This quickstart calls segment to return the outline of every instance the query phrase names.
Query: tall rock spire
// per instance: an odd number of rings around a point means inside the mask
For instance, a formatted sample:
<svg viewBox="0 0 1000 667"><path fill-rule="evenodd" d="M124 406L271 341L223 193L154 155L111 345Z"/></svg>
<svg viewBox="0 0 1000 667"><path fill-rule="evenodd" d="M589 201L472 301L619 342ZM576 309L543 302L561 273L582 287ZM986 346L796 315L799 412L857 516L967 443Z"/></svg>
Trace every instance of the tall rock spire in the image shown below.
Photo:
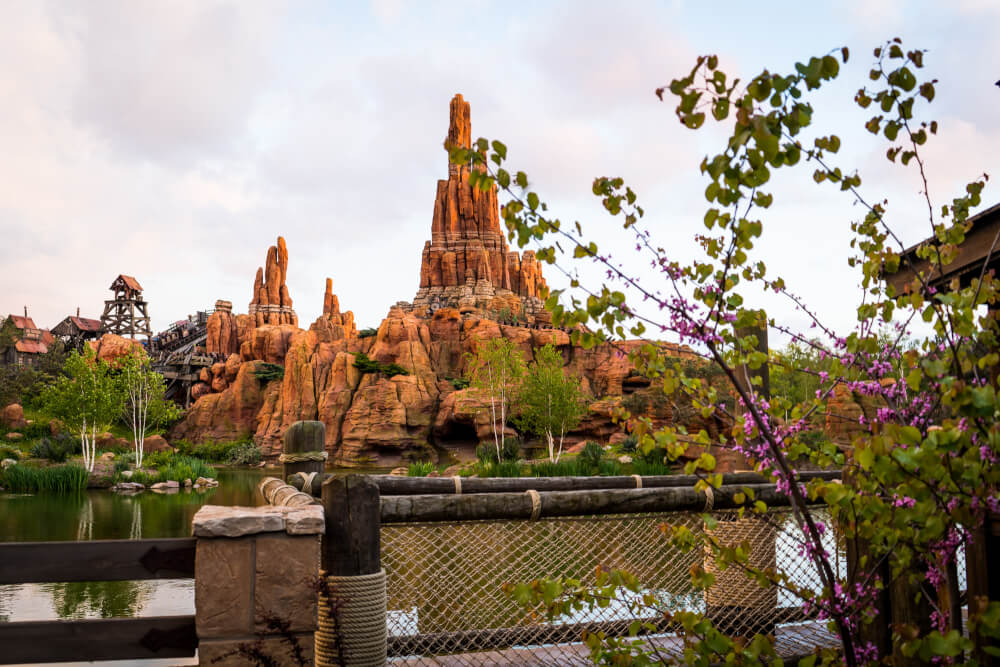
<svg viewBox="0 0 1000 667"><path fill-rule="evenodd" d="M283 237L278 237L277 244L268 249L265 266L257 269L252 297L249 307L249 313L255 320L256 327L266 324L291 324L297 326L298 320L285 282L288 264L288 253L286 243Z"/></svg>
<svg viewBox="0 0 1000 667"><path fill-rule="evenodd" d="M469 182L469 166L449 163L448 180L438 180L431 229L431 240L426 242L423 250L419 290L414 300L414 307L425 307L434 303L489 308L488 302L495 297L515 296L529 299L522 304L526 314L532 314L540 308L540 298L547 290L539 265L530 251L521 254L509 250L499 222L499 210L496 185L485 191L473 187ZM459 146L468 148L472 145L470 104L458 93L451 101L448 132L443 145L446 150Z"/></svg>

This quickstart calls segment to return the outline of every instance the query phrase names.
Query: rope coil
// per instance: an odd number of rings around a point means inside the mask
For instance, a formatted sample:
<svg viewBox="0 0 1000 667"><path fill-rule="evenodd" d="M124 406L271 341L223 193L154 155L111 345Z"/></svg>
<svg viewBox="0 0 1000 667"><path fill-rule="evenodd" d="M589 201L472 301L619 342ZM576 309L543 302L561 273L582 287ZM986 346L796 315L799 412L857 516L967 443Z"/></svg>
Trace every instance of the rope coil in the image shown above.
<svg viewBox="0 0 1000 667"><path fill-rule="evenodd" d="M642 483L642 478L641 476L637 474L632 474L634 475L630 475L635 479L636 486L635 488L639 489L643 488Z"/></svg>
<svg viewBox="0 0 1000 667"><path fill-rule="evenodd" d="M306 452L284 453L280 454L278 459L281 464L326 461L330 455L325 451L310 451Z"/></svg>
<svg viewBox="0 0 1000 667"><path fill-rule="evenodd" d="M387 655L386 576L384 569L375 574L351 576L328 576L324 571L320 573L328 585L319 593L318 618L318 628L315 634L315 664L319 667L330 667L341 664L352 667L380 667L386 664Z"/></svg>
<svg viewBox="0 0 1000 667"><path fill-rule="evenodd" d="M530 519L531 521L535 521L539 519L541 511L541 501L539 493L535 489L530 489L525 492L531 498L532 508Z"/></svg>

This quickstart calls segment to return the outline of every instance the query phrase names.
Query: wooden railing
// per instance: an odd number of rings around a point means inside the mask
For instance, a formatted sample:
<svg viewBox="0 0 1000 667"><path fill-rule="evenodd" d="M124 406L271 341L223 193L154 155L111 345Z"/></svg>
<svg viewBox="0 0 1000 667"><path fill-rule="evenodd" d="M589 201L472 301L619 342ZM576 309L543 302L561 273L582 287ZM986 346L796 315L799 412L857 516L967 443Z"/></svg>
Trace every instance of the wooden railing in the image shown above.
<svg viewBox="0 0 1000 667"><path fill-rule="evenodd" d="M195 655L198 643L194 615L179 616L14 622L0 624L0 664L188 657ZM194 578L196 540L192 538L170 539L116 540L64 542L0 543L0 584L100 581L120 581Z"/></svg>

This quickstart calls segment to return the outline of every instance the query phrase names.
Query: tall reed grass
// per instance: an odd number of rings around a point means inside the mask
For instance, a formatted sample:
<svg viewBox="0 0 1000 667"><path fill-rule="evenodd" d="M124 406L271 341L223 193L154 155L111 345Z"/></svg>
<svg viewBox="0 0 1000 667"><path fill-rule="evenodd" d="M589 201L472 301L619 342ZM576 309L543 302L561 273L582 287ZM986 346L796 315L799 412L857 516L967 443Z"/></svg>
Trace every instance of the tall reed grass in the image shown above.
<svg viewBox="0 0 1000 667"><path fill-rule="evenodd" d="M45 493L76 494L81 493L87 488L88 474L84 468L76 465L65 465L40 468L16 464L9 467L0 474L0 484L9 491L15 493Z"/></svg>

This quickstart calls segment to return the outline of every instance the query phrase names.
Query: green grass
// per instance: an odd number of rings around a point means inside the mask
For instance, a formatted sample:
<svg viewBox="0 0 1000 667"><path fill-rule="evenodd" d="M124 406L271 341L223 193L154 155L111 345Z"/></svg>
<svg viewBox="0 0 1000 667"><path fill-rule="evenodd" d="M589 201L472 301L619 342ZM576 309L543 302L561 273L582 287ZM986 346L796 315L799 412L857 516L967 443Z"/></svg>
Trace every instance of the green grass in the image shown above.
<svg viewBox="0 0 1000 667"><path fill-rule="evenodd" d="M498 463L494 462L485 463L483 462L478 462L475 468L477 474L481 477L493 477L516 478L521 476L521 464L511 461L503 461Z"/></svg>
<svg viewBox="0 0 1000 667"><path fill-rule="evenodd" d="M579 476L586 476L590 474L589 468L576 459L564 459L554 464L548 460L530 464L530 475L534 477L556 477Z"/></svg>
<svg viewBox="0 0 1000 667"><path fill-rule="evenodd" d="M638 460L634 460L632 464L633 473L642 476L670 475L674 473L670 465L663 463Z"/></svg>
<svg viewBox="0 0 1000 667"><path fill-rule="evenodd" d="M67 465L39 468L17 464L9 467L0 475L0 484L8 491L15 493L58 493L62 494L81 493L87 488L88 473L83 467L72 465Z"/></svg>
<svg viewBox="0 0 1000 667"><path fill-rule="evenodd" d="M129 481L141 483L147 485L160 482L173 481L182 482L187 479L194 481L199 477L212 478L217 477L214 469L203 461L193 457L163 452L149 454L144 459L144 467L140 470L135 470L130 478L124 477L120 470L114 477L114 481Z"/></svg>
<svg viewBox="0 0 1000 667"><path fill-rule="evenodd" d="M430 462L415 462L409 464L407 471L407 476L412 477L425 477L435 470L434 465Z"/></svg>

